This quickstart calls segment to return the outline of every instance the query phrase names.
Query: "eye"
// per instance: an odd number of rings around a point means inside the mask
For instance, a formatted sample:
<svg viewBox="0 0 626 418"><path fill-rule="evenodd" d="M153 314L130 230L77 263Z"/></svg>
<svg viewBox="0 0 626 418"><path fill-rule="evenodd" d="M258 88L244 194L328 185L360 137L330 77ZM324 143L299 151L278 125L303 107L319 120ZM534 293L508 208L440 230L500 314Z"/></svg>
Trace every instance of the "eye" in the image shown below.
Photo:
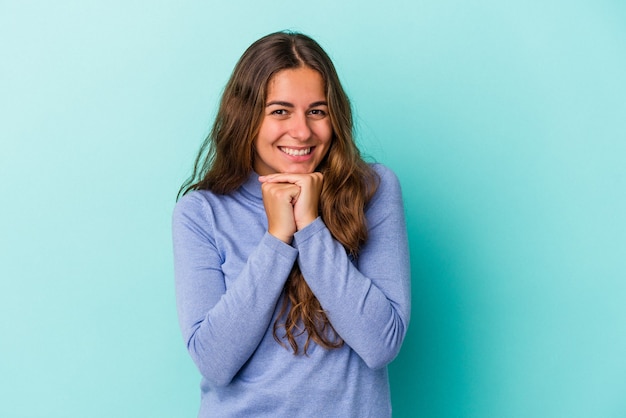
<svg viewBox="0 0 626 418"><path fill-rule="evenodd" d="M327 112L325 110L319 109L311 109L309 112L309 113L312 117L317 119L321 119L327 116Z"/></svg>
<svg viewBox="0 0 626 418"><path fill-rule="evenodd" d="M285 109L278 109L274 110L269 114L273 115L282 116L287 115L287 110Z"/></svg>

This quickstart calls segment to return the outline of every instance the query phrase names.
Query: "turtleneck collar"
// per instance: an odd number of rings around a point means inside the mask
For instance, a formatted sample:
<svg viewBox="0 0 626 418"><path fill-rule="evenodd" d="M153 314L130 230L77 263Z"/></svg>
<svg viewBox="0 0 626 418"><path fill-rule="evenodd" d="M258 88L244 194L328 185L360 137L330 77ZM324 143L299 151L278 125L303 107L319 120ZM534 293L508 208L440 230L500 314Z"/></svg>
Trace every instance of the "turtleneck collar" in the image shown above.
<svg viewBox="0 0 626 418"><path fill-rule="evenodd" d="M252 171L245 182L242 184L241 189L254 198L262 201L262 197L261 184L258 179L259 175L256 172Z"/></svg>

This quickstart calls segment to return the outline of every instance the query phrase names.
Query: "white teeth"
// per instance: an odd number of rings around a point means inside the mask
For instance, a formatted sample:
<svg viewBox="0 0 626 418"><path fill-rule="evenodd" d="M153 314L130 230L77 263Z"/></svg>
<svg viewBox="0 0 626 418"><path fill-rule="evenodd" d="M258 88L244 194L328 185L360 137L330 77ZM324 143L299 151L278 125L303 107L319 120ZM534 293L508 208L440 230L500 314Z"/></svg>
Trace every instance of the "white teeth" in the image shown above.
<svg viewBox="0 0 626 418"><path fill-rule="evenodd" d="M310 147L305 149L293 149L284 147L280 147L281 151L289 155L294 156L301 156L309 154L311 152L311 148Z"/></svg>

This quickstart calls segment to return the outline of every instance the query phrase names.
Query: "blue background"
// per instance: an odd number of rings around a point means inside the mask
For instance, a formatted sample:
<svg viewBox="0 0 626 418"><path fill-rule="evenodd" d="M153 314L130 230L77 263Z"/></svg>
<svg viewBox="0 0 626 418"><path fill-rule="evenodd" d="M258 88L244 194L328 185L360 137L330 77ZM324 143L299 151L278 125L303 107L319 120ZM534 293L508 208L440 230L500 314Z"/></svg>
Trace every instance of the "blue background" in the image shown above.
<svg viewBox="0 0 626 418"><path fill-rule="evenodd" d="M261 36L279 29L297 29L315 37L333 58L356 110L359 142L366 155L390 166L400 177L405 197L413 268L413 312L411 326L400 356L390 367L394 409L396 417L626 417L626 3L617 0L473 1L452 0L269 2L234 0L216 3L195 1L0 1L0 417L192 417L199 406L198 374L186 353L176 320L169 221L178 187L187 175L199 144L209 130L220 93L238 57L249 44Z"/></svg>

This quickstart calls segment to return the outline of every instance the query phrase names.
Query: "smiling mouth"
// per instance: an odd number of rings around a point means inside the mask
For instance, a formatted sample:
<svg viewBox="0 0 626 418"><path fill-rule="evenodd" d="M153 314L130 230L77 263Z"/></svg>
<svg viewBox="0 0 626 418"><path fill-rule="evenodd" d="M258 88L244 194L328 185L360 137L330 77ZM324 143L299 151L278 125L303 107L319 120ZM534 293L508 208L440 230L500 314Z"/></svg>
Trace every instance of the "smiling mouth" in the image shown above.
<svg viewBox="0 0 626 418"><path fill-rule="evenodd" d="M310 147L302 149L297 149L285 147L279 147L280 150L285 153L291 156L302 156L310 154L313 148L314 147Z"/></svg>

